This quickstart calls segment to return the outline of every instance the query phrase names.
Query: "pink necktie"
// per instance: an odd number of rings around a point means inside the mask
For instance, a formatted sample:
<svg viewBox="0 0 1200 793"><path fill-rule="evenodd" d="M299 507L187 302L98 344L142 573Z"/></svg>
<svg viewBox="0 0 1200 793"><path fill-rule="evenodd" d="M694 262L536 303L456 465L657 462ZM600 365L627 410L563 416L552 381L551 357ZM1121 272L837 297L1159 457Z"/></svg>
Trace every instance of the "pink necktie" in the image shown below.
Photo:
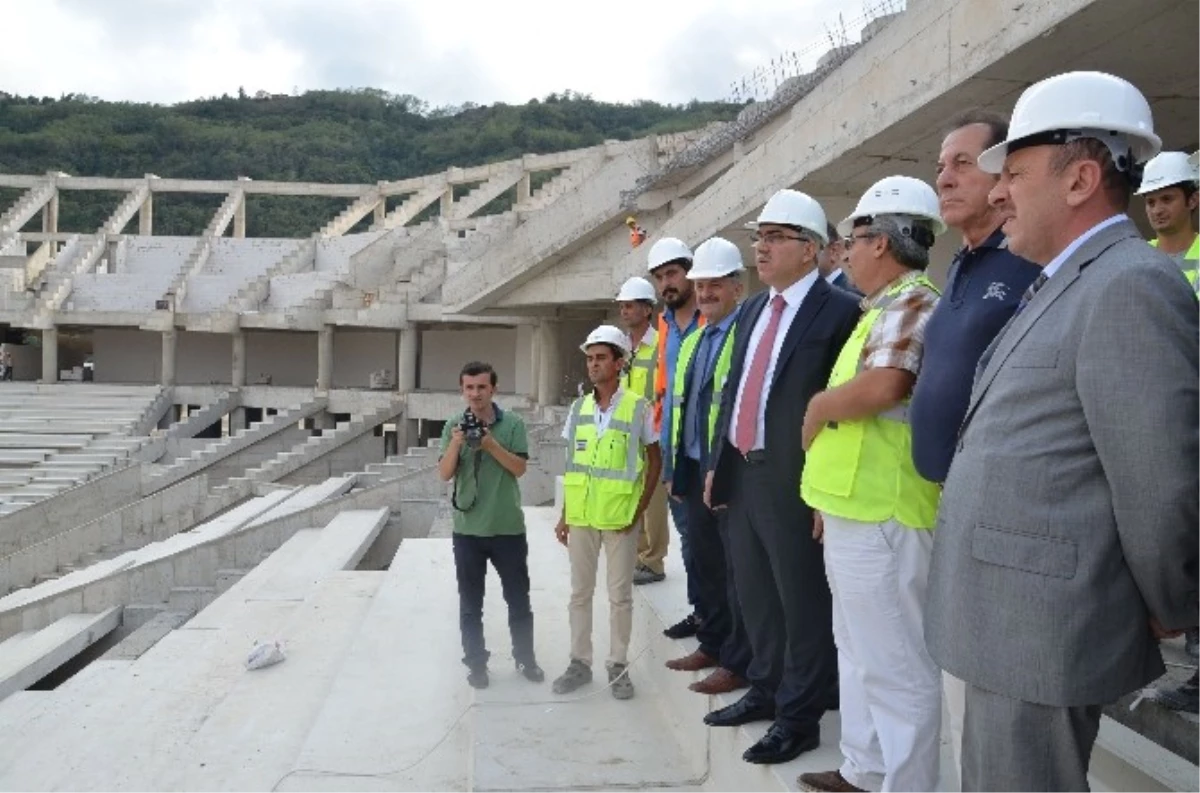
<svg viewBox="0 0 1200 793"><path fill-rule="evenodd" d="M736 418L735 446L744 456L752 449L756 438L758 411L766 375L779 325L786 302L781 293L772 297L771 314L767 326L755 349L753 358L745 379L741 402Z"/></svg>

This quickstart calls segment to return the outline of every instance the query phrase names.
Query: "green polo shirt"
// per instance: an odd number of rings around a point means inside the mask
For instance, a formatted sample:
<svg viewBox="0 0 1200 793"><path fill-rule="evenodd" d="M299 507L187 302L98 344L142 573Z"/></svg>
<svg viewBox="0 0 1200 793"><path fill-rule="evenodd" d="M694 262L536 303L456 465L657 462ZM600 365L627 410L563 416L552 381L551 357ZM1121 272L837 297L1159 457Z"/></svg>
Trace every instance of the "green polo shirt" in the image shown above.
<svg viewBox="0 0 1200 793"><path fill-rule="evenodd" d="M455 476L457 491L457 504L468 511L453 510L454 531L460 534L476 536L516 535L525 533L525 524L517 478L505 469L486 451L470 449L464 442L459 452L459 461ZM524 422L519 415L495 406L496 420L488 429L499 444L510 452L528 458L528 441ZM461 424L463 413L459 412L446 422L441 437L441 454L445 453L450 443L453 429Z"/></svg>

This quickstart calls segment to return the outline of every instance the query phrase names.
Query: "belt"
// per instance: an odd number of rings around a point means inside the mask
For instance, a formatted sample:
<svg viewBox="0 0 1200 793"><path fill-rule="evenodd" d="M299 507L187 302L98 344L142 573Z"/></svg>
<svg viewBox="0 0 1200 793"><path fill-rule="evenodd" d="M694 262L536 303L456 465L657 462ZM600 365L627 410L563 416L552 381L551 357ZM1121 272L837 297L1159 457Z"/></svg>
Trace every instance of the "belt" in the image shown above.
<svg viewBox="0 0 1200 793"><path fill-rule="evenodd" d="M755 465L765 464L767 461L765 450L760 449L758 450L752 450L744 454L740 455L746 464Z"/></svg>

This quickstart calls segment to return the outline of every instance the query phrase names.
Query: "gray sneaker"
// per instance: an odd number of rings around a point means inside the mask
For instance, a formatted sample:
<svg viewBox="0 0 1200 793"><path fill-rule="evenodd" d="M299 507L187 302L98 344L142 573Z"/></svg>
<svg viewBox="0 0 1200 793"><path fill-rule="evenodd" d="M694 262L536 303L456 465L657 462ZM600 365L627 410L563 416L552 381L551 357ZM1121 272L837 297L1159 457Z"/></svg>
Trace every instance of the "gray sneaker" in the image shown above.
<svg viewBox="0 0 1200 793"><path fill-rule="evenodd" d="M590 666L580 660L572 659L566 671L552 683L552 689L555 694L568 694L587 684L592 681L592 672Z"/></svg>
<svg viewBox="0 0 1200 793"><path fill-rule="evenodd" d="M638 586L647 584L659 582L665 579L665 573L657 573L645 566L639 565L635 570L633 578L633 584Z"/></svg>
<svg viewBox="0 0 1200 793"><path fill-rule="evenodd" d="M629 677L627 665L623 664L612 664L608 670L609 682L612 692L614 698L620 700L627 700L632 698L635 692L634 687Z"/></svg>

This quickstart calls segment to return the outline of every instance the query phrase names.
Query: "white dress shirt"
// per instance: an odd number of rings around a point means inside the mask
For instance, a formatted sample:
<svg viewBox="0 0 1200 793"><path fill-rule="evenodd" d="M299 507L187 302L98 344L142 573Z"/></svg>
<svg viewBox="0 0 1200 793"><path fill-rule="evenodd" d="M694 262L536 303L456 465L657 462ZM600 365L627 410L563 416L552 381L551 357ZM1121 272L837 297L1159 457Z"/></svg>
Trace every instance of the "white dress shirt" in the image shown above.
<svg viewBox="0 0 1200 793"><path fill-rule="evenodd" d="M825 277L826 282L833 285L836 280L843 272L842 268L838 267L833 270L827 275Z"/></svg>
<svg viewBox="0 0 1200 793"><path fill-rule="evenodd" d="M1050 262L1045 266L1043 272L1047 279L1051 278L1068 258L1074 253L1088 240L1100 231L1120 221L1129 219L1124 213L1119 213L1093 226L1082 234L1071 243Z"/></svg>
<svg viewBox="0 0 1200 793"><path fill-rule="evenodd" d="M752 450L764 449L765 444L765 415L767 402L781 347L804 299L819 276L815 269L782 292L785 303L771 352L758 406L755 439ZM759 343L765 333L772 311L772 301L779 292L772 286L768 299L758 317L750 335L734 405L728 433L729 442L736 443L737 422L746 380Z"/></svg>

